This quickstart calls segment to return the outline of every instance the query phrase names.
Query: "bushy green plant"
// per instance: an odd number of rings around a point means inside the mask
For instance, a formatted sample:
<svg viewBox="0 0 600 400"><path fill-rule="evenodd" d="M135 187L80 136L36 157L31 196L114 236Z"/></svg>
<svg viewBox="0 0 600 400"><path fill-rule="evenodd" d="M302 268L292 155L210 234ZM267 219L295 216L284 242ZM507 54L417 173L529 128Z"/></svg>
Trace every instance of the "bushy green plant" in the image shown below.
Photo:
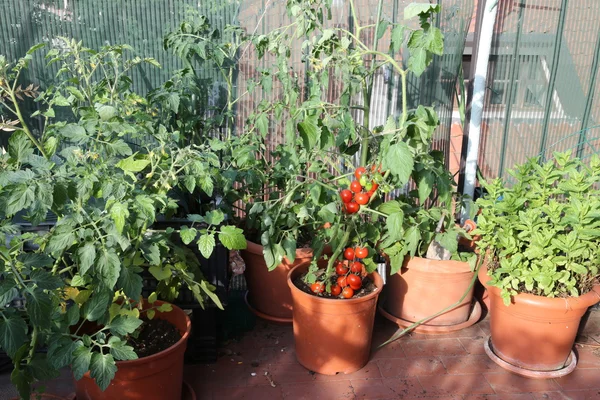
<svg viewBox="0 0 600 400"><path fill-rule="evenodd" d="M152 229L159 215L168 216L178 208L178 202L171 194L174 187L192 192L197 186L210 195L220 163L213 147L219 145L215 141L181 146L178 139L183 133L167 129L154 121L157 111L133 91L128 72L139 63L158 64L152 59L126 56L129 46L110 46L97 51L83 47L81 43L64 39L60 49L49 50L47 57L50 63L59 63L58 84L38 93L33 86L21 88L18 78L31 60L34 48L13 67L0 56L0 107L4 116L0 128L11 132L7 152L0 155L0 345L14 361L12 379L22 397L29 398L31 382L56 377L60 368L71 365L76 379L88 371L102 389L108 386L116 370L115 361L138 358L126 340L142 323L137 305L142 291L142 272L146 270L158 280L161 292L173 298L181 285L186 285L202 305L208 297L221 306L212 286L202 276L197 260L189 249L175 245L180 240L187 244L198 237L198 247L207 258L215 245L215 236L229 249L244 248L245 240L239 228L221 225L225 216L219 209L189 218L202 225L159 231ZM21 222L26 221L35 226L53 217L57 221L48 231L24 232ZM24 116L21 100L34 99L41 110ZM100 328L90 331L81 329L86 322L96 323ZM22 306L11 304L16 299L24 299ZM37 352L42 346L48 349L47 354Z"/></svg>
<svg viewBox="0 0 600 400"><path fill-rule="evenodd" d="M509 182L498 178L481 184L488 194L476 201L482 211L477 220L477 229L472 234L482 235L477 244L485 259L491 279L489 284L499 287L505 304L509 306L512 296L518 293L526 293L549 297L579 296L589 291L599 278L600 256L598 249L600 245L600 159L596 154L586 164L579 158L572 157L570 152L554 153L554 158L542 163L539 158L534 158L510 171Z"/></svg>

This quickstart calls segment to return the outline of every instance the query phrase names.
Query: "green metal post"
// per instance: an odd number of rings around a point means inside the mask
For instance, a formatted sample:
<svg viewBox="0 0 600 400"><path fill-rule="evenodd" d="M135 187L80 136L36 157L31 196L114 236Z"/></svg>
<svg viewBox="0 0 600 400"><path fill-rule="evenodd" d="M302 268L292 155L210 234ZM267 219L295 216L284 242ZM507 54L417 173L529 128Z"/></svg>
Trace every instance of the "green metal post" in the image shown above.
<svg viewBox="0 0 600 400"><path fill-rule="evenodd" d="M508 98L506 102L506 110L504 122L502 145L501 146L500 163L498 172L498 176L502 177L505 164L506 149L511 116L513 97L513 90L515 83L515 77L518 77L517 72L519 68L519 48L523 22L523 11L526 5L526 0L523 0L523 2L519 3L518 20L517 29L512 58L511 63L509 82Z"/></svg>
<svg viewBox="0 0 600 400"><path fill-rule="evenodd" d="M394 73L392 68L390 68L390 75L388 84L387 99L387 110L386 115L389 116L393 114L391 108L393 92L395 85L395 78L396 74ZM394 0L393 3L392 20L393 24L397 22L398 5L398 0ZM395 114L395 109L394 112Z"/></svg>
<svg viewBox="0 0 600 400"><path fill-rule="evenodd" d="M595 93L596 82L600 56L600 31L599 29L591 70L591 79L585 108L582 120L581 131L577 148L577 157L581 157L583 152L583 147L587 140L587 130Z"/></svg>
<svg viewBox="0 0 600 400"><path fill-rule="evenodd" d="M553 57L549 84L546 99L545 113L542 131L542 139L540 145L541 162L545 161L545 151L547 144L547 138L548 134L547 130L551 113L554 88L557 75L560 55L560 51L562 44L563 34L567 10L568 0L562 0L561 11L558 24Z"/></svg>

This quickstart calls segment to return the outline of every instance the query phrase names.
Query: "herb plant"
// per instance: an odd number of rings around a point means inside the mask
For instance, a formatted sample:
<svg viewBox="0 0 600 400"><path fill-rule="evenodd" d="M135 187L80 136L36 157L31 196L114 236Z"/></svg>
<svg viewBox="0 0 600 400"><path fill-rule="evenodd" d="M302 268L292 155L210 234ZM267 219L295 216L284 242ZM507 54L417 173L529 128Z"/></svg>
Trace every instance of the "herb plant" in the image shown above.
<svg viewBox="0 0 600 400"><path fill-rule="evenodd" d="M489 284L499 287L505 304L509 306L512 296L518 293L528 293L540 296L553 297L579 296L589 291L599 278L600 256L597 249L600 244L600 159L596 154L586 163L567 152L554 154L554 158L542 164L539 158L533 158L510 171L512 185L499 178L482 183L488 194L476 201L482 212L478 217L477 229L472 233L482 235L477 244L485 259L491 279Z"/></svg>

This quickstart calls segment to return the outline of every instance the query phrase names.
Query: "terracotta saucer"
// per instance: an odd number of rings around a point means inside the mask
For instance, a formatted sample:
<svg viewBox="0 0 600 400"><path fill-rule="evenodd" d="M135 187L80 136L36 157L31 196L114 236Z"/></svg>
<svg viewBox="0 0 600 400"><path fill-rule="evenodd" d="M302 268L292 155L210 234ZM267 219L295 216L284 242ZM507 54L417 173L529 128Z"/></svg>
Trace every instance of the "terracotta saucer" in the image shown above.
<svg viewBox="0 0 600 400"><path fill-rule="evenodd" d="M248 291L245 292L244 299L246 304L250 311L256 316L269 322L277 324L286 325L292 324L293 320L292 318L282 318L269 315L263 313L257 310L249 303L248 298Z"/></svg>
<svg viewBox="0 0 600 400"><path fill-rule="evenodd" d="M195 392L193 388L188 382L184 381L183 380L182 396L182 400L197 400L197 398Z"/></svg>
<svg viewBox="0 0 600 400"><path fill-rule="evenodd" d="M429 325L425 323L413 328L412 332L422 334L430 334L434 335L439 334L444 334L461 330L473 325L480 319L482 312L482 308L479 302L475 299L473 299L473 306L468 320L462 323L453 325ZM405 320L392 315L385 310L382 305L385 302L381 302L378 308L380 314L389 320L397 324L401 328L407 328L415 322Z"/></svg>
<svg viewBox="0 0 600 400"><path fill-rule="evenodd" d="M573 350L567 360L567 365L559 370L547 371L541 371L531 370L516 366L503 360L493 352L491 342L491 335L484 342L484 348L486 353L490 359L503 368L515 374L529 378L536 379L550 379L564 376L572 372L575 368L577 364L577 357Z"/></svg>

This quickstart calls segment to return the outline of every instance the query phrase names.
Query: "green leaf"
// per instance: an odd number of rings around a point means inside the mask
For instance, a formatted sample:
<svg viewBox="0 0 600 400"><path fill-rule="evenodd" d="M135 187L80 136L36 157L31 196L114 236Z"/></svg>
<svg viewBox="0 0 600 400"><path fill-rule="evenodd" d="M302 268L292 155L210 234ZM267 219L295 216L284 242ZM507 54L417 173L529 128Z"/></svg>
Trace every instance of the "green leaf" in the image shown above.
<svg viewBox="0 0 600 400"><path fill-rule="evenodd" d="M427 66L427 55L426 50L420 48L411 50L409 59L408 60L408 68L418 77L423 73Z"/></svg>
<svg viewBox="0 0 600 400"><path fill-rule="evenodd" d="M58 140L54 137L49 137L44 141L43 145L44 149L48 156L51 156L55 154L58 144Z"/></svg>
<svg viewBox="0 0 600 400"><path fill-rule="evenodd" d="M152 265L157 265L161 263L160 250L158 246L154 243L143 243L141 247L143 254L144 258Z"/></svg>
<svg viewBox="0 0 600 400"><path fill-rule="evenodd" d="M127 205L119 202L116 202L111 205L110 210L110 215L115 224L117 231L121 234L123 230L125 223L126 218L128 218L130 214Z"/></svg>
<svg viewBox="0 0 600 400"><path fill-rule="evenodd" d="M53 265L54 261L52 258L47 255L39 253L22 253L16 258L20 261L27 267L32 267L36 268L49 267Z"/></svg>
<svg viewBox="0 0 600 400"><path fill-rule="evenodd" d="M157 301L157 294L156 292L152 292L148 297L148 301L151 305L152 304Z"/></svg>
<svg viewBox="0 0 600 400"><path fill-rule="evenodd" d="M165 267L159 266L150 266L148 270L156 279L160 281L168 279L172 274L172 272L170 268L166 266Z"/></svg>
<svg viewBox="0 0 600 400"><path fill-rule="evenodd" d="M399 202L395 200L391 200L381 204L378 208L379 211L385 214L389 215L395 213L402 212L402 208Z"/></svg>
<svg viewBox="0 0 600 400"><path fill-rule="evenodd" d="M48 349L47 358L51 366L57 369L63 368L71 363L73 353L76 348L76 343L71 339L67 337L59 337L59 339L50 342Z"/></svg>
<svg viewBox="0 0 600 400"><path fill-rule="evenodd" d="M21 163L25 161L27 157L33 154L33 146L31 142L27 136L23 131L15 131L10 137L8 141L8 152L11 158Z"/></svg>
<svg viewBox="0 0 600 400"><path fill-rule="evenodd" d="M221 224L224 220L224 213L220 210L212 210L214 211L207 212L204 217L204 220L207 224L212 225L217 225Z"/></svg>
<svg viewBox="0 0 600 400"><path fill-rule="evenodd" d="M16 315L12 315L7 318L0 318L0 346L10 357L14 357L17 350L24 344L27 337L27 326L24 320L20 317Z"/></svg>
<svg viewBox="0 0 600 400"><path fill-rule="evenodd" d="M102 278L102 283L108 288L112 289L115 285L118 279L120 272L120 260L116 253L114 249L103 249L98 255L96 262L96 269Z"/></svg>
<svg viewBox="0 0 600 400"><path fill-rule="evenodd" d="M140 298L143 286L143 282L142 278L139 274L142 270L141 268L132 266L127 267L122 265L120 274L119 278L117 282L118 287L124 291L125 295L132 299L138 299Z"/></svg>
<svg viewBox="0 0 600 400"><path fill-rule="evenodd" d="M391 40L391 45L393 53L397 53L400 49L401 48L404 41L404 33L405 27L402 25L397 25L392 29Z"/></svg>
<svg viewBox="0 0 600 400"><path fill-rule="evenodd" d="M79 272L81 276L84 276L89 269L94 263L96 256L96 250L95 245L91 242L86 242L86 244L78 249L77 253L79 257Z"/></svg>
<svg viewBox="0 0 600 400"><path fill-rule="evenodd" d="M389 215L386 220L386 226L389 236L395 240L400 240L402 237L404 232L403 225L404 218L404 214L401 210Z"/></svg>
<svg viewBox="0 0 600 400"><path fill-rule="evenodd" d="M102 104L96 103L95 106L96 111L97 111L99 116L102 121L107 121L116 116L117 114L117 110L116 108L109 105Z"/></svg>
<svg viewBox="0 0 600 400"><path fill-rule="evenodd" d="M83 318L89 321L95 321L99 319L107 313L109 305L111 298L108 292L105 291L100 293L96 293L90 297L90 298L83 306Z"/></svg>
<svg viewBox="0 0 600 400"><path fill-rule="evenodd" d="M215 238L213 234L205 234L201 235L197 243L198 244L198 248L204 258L208 259L211 256L215 246L216 246Z"/></svg>
<svg viewBox="0 0 600 400"><path fill-rule="evenodd" d="M285 250L286 257L287 257L290 263L294 262L296 257L297 243L295 239L291 237L285 237L282 242L282 245Z"/></svg>
<svg viewBox="0 0 600 400"><path fill-rule="evenodd" d="M132 333L142 324L142 320L135 318L129 316L119 315L110 323L110 331L114 334L123 336Z"/></svg>
<svg viewBox="0 0 600 400"><path fill-rule="evenodd" d="M36 269L31 273L30 278L39 288L43 289L52 290L61 287L63 283L62 279L58 276L53 275L49 272L45 270L41 269Z"/></svg>
<svg viewBox="0 0 600 400"><path fill-rule="evenodd" d="M91 360L90 367L90 374L92 378L94 378L99 388L103 391L109 386L110 382L114 377L117 370L114 359L112 355L106 355L98 353L93 353Z"/></svg>
<svg viewBox="0 0 600 400"><path fill-rule="evenodd" d="M238 250L245 249L247 246L246 240L243 234L243 230L234 226L227 225L229 226L223 226L218 236L220 241L227 249L232 250Z"/></svg>
<svg viewBox="0 0 600 400"><path fill-rule="evenodd" d="M187 245L193 241L194 241L197 235L197 230L194 228L189 228L186 226L182 226L180 231L180 235L182 242L186 245Z"/></svg>
<svg viewBox="0 0 600 400"><path fill-rule="evenodd" d="M80 318L80 311L79 306L75 303L70 306L67 311L67 322L69 326L72 326L79 322Z"/></svg>
<svg viewBox="0 0 600 400"><path fill-rule="evenodd" d="M133 360L138 358L137 354L134 351L133 347L129 346L123 341L118 338L113 336L109 339L110 351L114 358L118 360Z"/></svg>
<svg viewBox="0 0 600 400"><path fill-rule="evenodd" d="M380 20L377 30L377 38L380 39L382 38L389 25L388 21L382 20L381 22Z"/></svg>
<svg viewBox="0 0 600 400"><path fill-rule="evenodd" d="M90 364L92 356L92 353L89 348L84 346L85 345L80 344L73 353L73 358L71 368L75 379L77 380L81 379L86 372L90 370Z"/></svg>
<svg viewBox="0 0 600 400"><path fill-rule="evenodd" d="M0 308L3 308L18 296L18 291L12 279L8 279L6 280L0 281Z"/></svg>
<svg viewBox="0 0 600 400"><path fill-rule="evenodd" d="M441 246L447 250L452 254L456 253L458 249L458 239L456 231L451 230L446 232L437 234L436 236L436 240Z"/></svg>
<svg viewBox="0 0 600 400"><path fill-rule="evenodd" d="M422 3L411 3L404 8L404 20L410 19L423 13L438 12L440 11L440 6L438 5Z"/></svg>
<svg viewBox="0 0 600 400"><path fill-rule="evenodd" d="M431 171L424 171L419 177L417 182L419 197L419 201L422 205L427 198L428 198L432 191L434 182L434 177Z"/></svg>
<svg viewBox="0 0 600 400"><path fill-rule="evenodd" d="M59 131L61 135L73 142L81 142L87 139L88 137L87 133L84 127L76 124L68 124L61 128Z"/></svg>
<svg viewBox="0 0 600 400"><path fill-rule="evenodd" d="M304 145L306 149L311 149L315 147L321 131L316 122L316 118L312 117L308 117L303 121L298 124L298 129L300 133L301 138L303 139Z"/></svg>
<svg viewBox="0 0 600 400"><path fill-rule="evenodd" d="M75 237L72 230L58 229L51 234L46 250L51 253L57 252L61 252L72 245L75 240ZM68 229L70 227L64 227Z"/></svg>
<svg viewBox="0 0 600 400"><path fill-rule="evenodd" d="M146 159L135 159L137 152L131 156L118 162L116 166L124 171L129 172L139 172L145 169L150 163L150 161Z"/></svg>
<svg viewBox="0 0 600 400"><path fill-rule="evenodd" d="M441 30L435 27L431 27L429 31L427 37L428 50L432 53L438 55L443 55L444 47L444 36Z"/></svg>
<svg viewBox="0 0 600 400"><path fill-rule="evenodd" d="M384 169L389 169L393 175L394 175L398 178L400 185L406 184L409 180L413 169L414 163L413 157L409 147L404 141L390 146L383 160L383 165Z"/></svg>
<svg viewBox="0 0 600 400"><path fill-rule="evenodd" d="M35 354L31 361L27 364L26 368L31 374L34 379L40 381L45 381L54 379L60 376L60 371L57 369L52 367L48 359L43 355L39 354Z"/></svg>
<svg viewBox="0 0 600 400"><path fill-rule="evenodd" d="M170 92L167 98L167 104L170 110L174 112L175 113L177 113L179 109L180 100L180 96L176 93Z"/></svg>
<svg viewBox="0 0 600 400"><path fill-rule="evenodd" d="M259 132L264 136L268 133L269 123L267 116L263 113L258 116L258 117L255 122Z"/></svg>
<svg viewBox="0 0 600 400"><path fill-rule="evenodd" d="M53 310L53 303L49 294L45 292L40 288L35 288L31 291L27 291L25 294L26 300L26 308L33 325L37 325L41 327L45 327L49 326L51 321L49 317Z"/></svg>

